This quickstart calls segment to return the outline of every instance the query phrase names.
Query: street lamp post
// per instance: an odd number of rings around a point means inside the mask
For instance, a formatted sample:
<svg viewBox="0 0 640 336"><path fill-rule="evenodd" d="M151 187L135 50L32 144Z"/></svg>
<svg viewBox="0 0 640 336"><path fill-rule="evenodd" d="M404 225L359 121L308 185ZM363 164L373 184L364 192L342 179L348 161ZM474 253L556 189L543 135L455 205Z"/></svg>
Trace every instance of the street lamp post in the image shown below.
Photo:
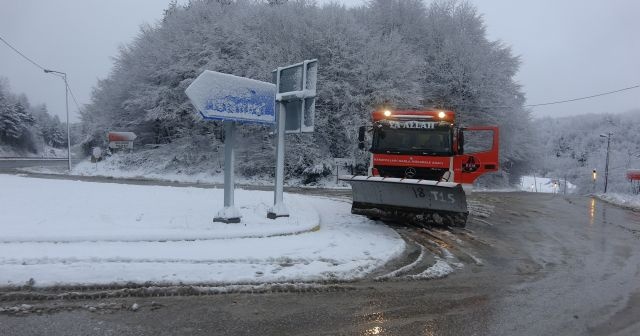
<svg viewBox="0 0 640 336"><path fill-rule="evenodd" d="M45 73L61 76L64 81L65 85L65 101L66 113L67 135L68 162L68 166L69 174L71 171L71 166L70 143L70 127L69 120L68 97L68 91L67 74L63 72L48 69L44 69Z"/></svg>
<svg viewBox="0 0 640 336"><path fill-rule="evenodd" d="M605 135L606 134L600 134L600 137L607 138L607 150L606 154L605 173L605 178L604 193L608 192L607 191L608 180L609 160L610 140L612 134L613 133L609 132Z"/></svg>

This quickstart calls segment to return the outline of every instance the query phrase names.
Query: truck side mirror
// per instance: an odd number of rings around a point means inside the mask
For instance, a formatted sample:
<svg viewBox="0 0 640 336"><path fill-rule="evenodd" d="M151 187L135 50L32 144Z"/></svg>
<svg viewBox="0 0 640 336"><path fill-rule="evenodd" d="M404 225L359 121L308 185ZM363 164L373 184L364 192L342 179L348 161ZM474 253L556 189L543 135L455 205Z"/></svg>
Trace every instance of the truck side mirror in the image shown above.
<svg viewBox="0 0 640 336"><path fill-rule="evenodd" d="M360 126L358 132L358 141L359 143L363 143L365 141L366 127L367 126Z"/></svg>
<svg viewBox="0 0 640 336"><path fill-rule="evenodd" d="M364 150L365 148L365 140L366 130L366 126L360 126L358 130L358 147L360 150Z"/></svg>
<svg viewBox="0 0 640 336"><path fill-rule="evenodd" d="M458 131L457 137L458 139L458 146L457 150L459 155L460 155L464 154L464 132L462 128L461 127Z"/></svg>

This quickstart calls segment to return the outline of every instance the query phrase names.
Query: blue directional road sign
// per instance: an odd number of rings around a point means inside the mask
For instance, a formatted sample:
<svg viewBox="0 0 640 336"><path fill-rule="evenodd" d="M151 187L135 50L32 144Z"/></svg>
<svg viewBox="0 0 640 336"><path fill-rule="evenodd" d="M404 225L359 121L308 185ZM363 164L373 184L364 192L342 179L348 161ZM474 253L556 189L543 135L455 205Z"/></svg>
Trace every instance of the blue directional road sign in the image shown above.
<svg viewBox="0 0 640 336"><path fill-rule="evenodd" d="M274 103L276 92L276 85L270 83L207 70L197 77L185 91L192 103L204 119L227 120L240 122L265 123L275 123L275 112Z"/></svg>

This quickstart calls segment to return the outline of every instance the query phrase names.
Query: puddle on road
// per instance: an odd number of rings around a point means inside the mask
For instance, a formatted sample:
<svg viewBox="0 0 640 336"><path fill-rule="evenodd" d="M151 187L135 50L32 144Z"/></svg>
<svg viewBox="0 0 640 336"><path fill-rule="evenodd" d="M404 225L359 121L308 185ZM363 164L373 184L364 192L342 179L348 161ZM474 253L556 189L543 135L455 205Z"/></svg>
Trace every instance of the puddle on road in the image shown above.
<svg viewBox="0 0 640 336"><path fill-rule="evenodd" d="M594 223L596 210L596 202L595 198L592 197L590 201L589 212L589 226L592 227Z"/></svg>

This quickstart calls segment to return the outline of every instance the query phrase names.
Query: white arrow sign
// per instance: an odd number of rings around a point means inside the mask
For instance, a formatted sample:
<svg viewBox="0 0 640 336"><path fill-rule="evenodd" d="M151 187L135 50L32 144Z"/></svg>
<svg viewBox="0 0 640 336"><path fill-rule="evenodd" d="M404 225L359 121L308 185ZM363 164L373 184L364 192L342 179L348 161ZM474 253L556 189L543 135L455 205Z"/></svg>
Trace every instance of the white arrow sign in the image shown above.
<svg viewBox="0 0 640 336"><path fill-rule="evenodd" d="M276 91L276 85L269 83L222 73L207 70L197 77L185 91L190 100L204 119L228 120L242 122L267 123L275 123L275 114L274 103Z"/></svg>

